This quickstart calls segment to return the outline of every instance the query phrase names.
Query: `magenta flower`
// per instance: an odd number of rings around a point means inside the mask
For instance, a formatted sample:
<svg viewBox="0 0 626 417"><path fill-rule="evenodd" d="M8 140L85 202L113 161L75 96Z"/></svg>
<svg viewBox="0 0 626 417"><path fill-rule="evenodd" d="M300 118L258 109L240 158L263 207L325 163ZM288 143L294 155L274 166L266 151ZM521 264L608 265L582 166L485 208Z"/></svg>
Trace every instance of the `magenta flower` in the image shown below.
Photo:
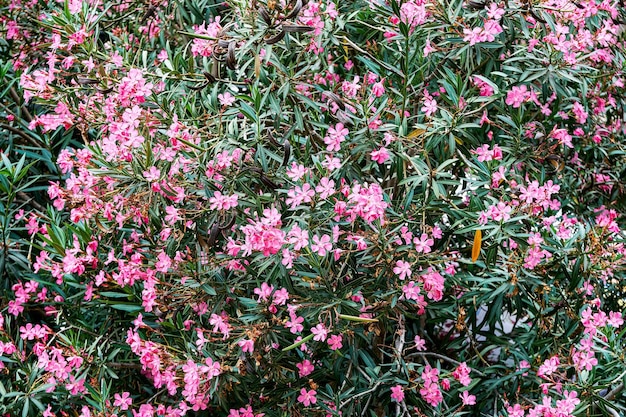
<svg viewBox="0 0 626 417"><path fill-rule="evenodd" d="M400 280L404 280L406 278L411 277L412 273L411 266L409 262L401 261L403 260L398 260L395 267L393 268L393 272L397 275L398 275Z"/></svg>
<svg viewBox="0 0 626 417"><path fill-rule="evenodd" d="M436 112L437 110L437 103L435 99L431 98L427 98L424 102L424 106L420 110L426 114L426 116L430 116Z"/></svg>
<svg viewBox="0 0 626 417"><path fill-rule="evenodd" d="M328 338L327 342L331 350L336 350L342 348L342 336L340 335L333 335Z"/></svg>
<svg viewBox="0 0 626 417"><path fill-rule="evenodd" d="M387 149L384 146L379 149L371 152L371 159L379 164L382 164L390 159L390 156Z"/></svg>
<svg viewBox="0 0 626 417"><path fill-rule="evenodd" d="M463 405L475 405L476 403L476 396L472 395L470 395L468 391L465 391L461 393L463 394L459 394L460 399L461 398Z"/></svg>
<svg viewBox="0 0 626 417"><path fill-rule="evenodd" d="M250 353L254 351L254 341L252 340L245 339L243 340L238 341L238 344L241 348L243 353L249 352L251 352Z"/></svg>
<svg viewBox="0 0 626 417"><path fill-rule="evenodd" d="M236 99L233 95L228 92L221 94L218 95L218 98L221 105L225 107L231 106L236 100Z"/></svg>
<svg viewBox="0 0 626 417"><path fill-rule="evenodd" d="M301 332L304 328L302 324L304 320L304 318L299 316L296 316L295 313L290 315L290 320L289 320L285 323L285 327L290 329L290 332L294 334Z"/></svg>
<svg viewBox="0 0 626 417"><path fill-rule="evenodd" d="M332 250L332 245L330 236L325 234L320 238L317 234L313 238L313 242L311 245L311 250L316 253L320 256L325 256L328 252Z"/></svg>
<svg viewBox="0 0 626 417"><path fill-rule="evenodd" d="M314 390L307 391L305 387L300 390L300 394L297 399L299 403L301 403L306 407L317 402L316 393L316 391Z"/></svg>
<svg viewBox="0 0 626 417"><path fill-rule="evenodd" d="M132 399L130 397L130 393L128 392L123 392L122 395L115 393L114 396L115 401L114 402L114 407L120 407L120 410L124 411L129 409L132 403Z"/></svg>
<svg viewBox="0 0 626 417"><path fill-rule="evenodd" d="M328 331L325 327L323 323L318 323L318 325L312 328L311 329L311 333L315 334L313 339L316 341L322 341L322 342L326 340Z"/></svg>
<svg viewBox="0 0 626 417"><path fill-rule="evenodd" d="M297 369L298 368L300 377L305 377L311 374L314 370L315 369L313 364L308 360L304 360L303 362L296 364Z"/></svg>
<svg viewBox="0 0 626 417"><path fill-rule="evenodd" d="M519 108L522 104L524 102L529 99L530 95L526 85L522 85L520 86L514 86L507 94L506 98L505 103L514 107L515 108Z"/></svg>
<svg viewBox="0 0 626 417"><path fill-rule="evenodd" d="M392 399L397 402L400 402L404 400L405 395L403 391L403 387L401 385L397 385L391 388L392 393L391 396Z"/></svg>

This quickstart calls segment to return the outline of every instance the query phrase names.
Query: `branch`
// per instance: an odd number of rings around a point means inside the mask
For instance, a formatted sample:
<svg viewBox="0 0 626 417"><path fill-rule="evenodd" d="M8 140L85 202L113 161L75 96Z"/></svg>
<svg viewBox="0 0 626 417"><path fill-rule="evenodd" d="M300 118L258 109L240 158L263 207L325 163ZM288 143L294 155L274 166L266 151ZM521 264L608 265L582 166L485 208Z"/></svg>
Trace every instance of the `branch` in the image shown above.
<svg viewBox="0 0 626 417"><path fill-rule="evenodd" d="M141 364L133 363L112 362L108 362L110 363L106 363L106 366L110 368L119 369L141 369L142 365Z"/></svg>
<svg viewBox="0 0 626 417"><path fill-rule="evenodd" d="M443 355L432 352L418 352L406 356L406 358L419 357L432 357L440 359L454 364L460 367L461 363L451 358L447 357ZM481 377L485 377L485 374L473 368L470 370L475 373Z"/></svg>
<svg viewBox="0 0 626 417"><path fill-rule="evenodd" d="M21 111L22 112L25 119L29 122L33 120L32 116L28 110L24 105L20 104L22 100L21 99L17 93L13 86L11 86L9 90L9 92L12 98L16 104L20 107Z"/></svg>
<svg viewBox="0 0 626 417"><path fill-rule="evenodd" d="M380 379L373 387L367 390L351 396L349 399L340 404L339 410L340 409L341 410L347 404L354 399L375 391L382 383Z"/></svg>
<svg viewBox="0 0 626 417"><path fill-rule="evenodd" d="M2 123L0 123L0 128L3 128L9 131L18 135L26 140L33 145L37 147L41 146L40 145L36 140L22 130L6 124Z"/></svg>
<svg viewBox="0 0 626 417"><path fill-rule="evenodd" d="M621 392L624 388L624 383L622 382L615 388L609 392L608 392L606 396L604 396L604 399L608 401L613 400L616 395Z"/></svg>
<svg viewBox="0 0 626 417"><path fill-rule="evenodd" d="M21 191L18 191L17 194L20 199L25 200L25 202L31 205L36 209L41 212L44 213L46 212L46 208L44 207L32 198L25 193Z"/></svg>

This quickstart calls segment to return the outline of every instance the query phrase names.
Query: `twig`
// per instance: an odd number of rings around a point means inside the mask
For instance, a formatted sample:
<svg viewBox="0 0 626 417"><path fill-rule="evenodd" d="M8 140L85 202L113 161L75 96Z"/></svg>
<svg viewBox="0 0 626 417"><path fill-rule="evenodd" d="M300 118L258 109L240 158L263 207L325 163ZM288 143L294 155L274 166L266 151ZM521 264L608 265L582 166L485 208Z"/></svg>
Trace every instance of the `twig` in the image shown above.
<svg viewBox="0 0 626 417"><path fill-rule="evenodd" d="M111 363L106 363L106 366L110 368L119 369L141 369L142 365L141 364L133 363L113 362L109 362Z"/></svg>
<svg viewBox="0 0 626 417"><path fill-rule="evenodd" d="M432 352L417 352L406 356L406 358L419 357L432 357L447 361L454 364L458 366L462 364L455 360L440 354ZM482 377L485 377L485 374L473 368L472 367L471 371Z"/></svg>
<svg viewBox="0 0 626 417"><path fill-rule="evenodd" d="M396 354L399 360L401 360L404 349L406 332L404 315L401 314L398 319L398 328L396 332L395 346ZM404 410L401 415L401 406L404 406L406 410L406 406L403 401L399 401L396 405L396 416L404 416Z"/></svg>
<svg viewBox="0 0 626 417"><path fill-rule="evenodd" d="M609 392L608 392L606 396L604 396L604 399L608 401L612 400L614 397L624 389L624 383L622 382L615 388Z"/></svg>
<svg viewBox="0 0 626 417"><path fill-rule="evenodd" d="M33 117L25 106L21 104L21 99L17 93L13 86L11 86L9 90L9 92L12 98L15 102L20 108L22 112L25 119L29 122L33 120Z"/></svg>
<svg viewBox="0 0 626 417"><path fill-rule="evenodd" d="M351 401L355 399L356 398L363 396L376 390L382 383L383 382L379 380L373 387L367 390L351 396L349 399L340 404L339 410L340 409L341 409Z"/></svg>
<svg viewBox="0 0 626 417"><path fill-rule="evenodd" d="M30 136L23 131L12 126L2 123L0 123L0 128L3 128L9 131L18 135L26 140L33 145L37 147L41 145Z"/></svg>
<svg viewBox="0 0 626 417"><path fill-rule="evenodd" d="M36 209L41 212L44 213L46 212L46 208L44 207L32 198L25 193L21 191L17 192L18 197L19 197L27 203L31 205Z"/></svg>

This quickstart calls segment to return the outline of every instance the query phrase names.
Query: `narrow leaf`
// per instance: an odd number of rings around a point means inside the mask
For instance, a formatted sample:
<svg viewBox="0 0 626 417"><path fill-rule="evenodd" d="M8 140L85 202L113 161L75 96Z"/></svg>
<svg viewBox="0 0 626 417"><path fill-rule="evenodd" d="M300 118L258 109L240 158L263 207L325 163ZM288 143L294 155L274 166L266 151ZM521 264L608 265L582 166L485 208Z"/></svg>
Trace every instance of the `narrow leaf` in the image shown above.
<svg viewBox="0 0 626 417"><path fill-rule="evenodd" d="M472 248L472 262L476 262L480 254L482 239L482 232L479 228L475 233L474 240Z"/></svg>

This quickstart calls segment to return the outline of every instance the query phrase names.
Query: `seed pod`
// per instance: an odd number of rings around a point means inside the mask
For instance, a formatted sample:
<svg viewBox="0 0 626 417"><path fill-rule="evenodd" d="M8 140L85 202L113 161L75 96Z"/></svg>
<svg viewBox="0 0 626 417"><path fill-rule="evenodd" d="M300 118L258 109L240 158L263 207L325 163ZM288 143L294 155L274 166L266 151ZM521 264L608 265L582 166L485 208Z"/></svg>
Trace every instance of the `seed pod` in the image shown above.
<svg viewBox="0 0 626 417"><path fill-rule="evenodd" d="M547 22L547 21L536 14L532 8L530 8L529 11L531 15L533 18L541 23L546 24Z"/></svg>
<svg viewBox="0 0 626 417"><path fill-rule="evenodd" d="M338 95L330 91L325 91L323 94L329 98L332 101L337 104L342 111L345 111L346 107L345 104Z"/></svg>
<svg viewBox="0 0 626 417"><path fill-rule="evenodd" d="M310 26L304 25L297 25L283 24L282 27L285 32L290 33L305 33L310 32L315 30L315 28Z"/></svg>
<svg viewBox="0 0 626 417"><path fill-rule="evenodd" d="M189 86L190 89L195 91L199 91L203 89L209 85L209 83L205 82L198 85L193 86Z"/></svg>
<svg viewBox="0 0 626 417"><path fill-rule="evenodd" d="M153 16L155 16L154 15L156 11L156 7L152 5L148 8L148 9L146 13L143 17L140 23L143 25L147 22L147 20Z"/></svg>
<svg viewBox="0 0 626 417"><path fill-rule="evenodd" d="M272 21L271 17L267 11L264 7L260 7L259 10L259 14L264 21L268 26L272 26Z"/></svg>
<svg viewBox="0 0 626 417"><path fill-rule="evenodd" d="M482 242L482 232L479 228L475 232L474 240L473 242L471 254L472 261L474 264L477 260L480 254Z"/></svg>
<svg viewBox="0 0 626 417"><path fill-rule="evenodd" d="M204 72L203 74L210 84L216 82L216 78L211 74L207 72Z"/></svg>
<svg viewBox="0 0 626 417"><path fill-rule="evenodd" d="M301 10L303 5L302 2L302 0L297 0L295 5L291 12L284 18L289 19L294 19L292 18L298 17L297 16Z"/></svg>
<svg viewBox="0 0 626 417"><path fill-rule="evenodd" d="M291 147L290 143L286 138L283 144L284 154L282 165L286 167L288 163L291 155Z"/></svg>
<svg viewBox="0 0 626 417"><path fill-rule="evenodd" d="M102 89L96 88L97 91L103 94L106 94L112 92L114 88L112 87L108 87L110 88Z"/></svg>
<svg viewBox="0 0 626 417"><path fill-rule="evenodd" d="M259 174L259 178L262 183L269 188L273 190L274 190L280 187L279 186L267 177L264 173L260 172Z"/></svg>
<svg viewBox="0 0 626 417"><path fill-rule="evenodd" d="M268 129L267 132L268 137L271 143L275 146L280 146L279 144L273 135L270 129Z"/></svg>
<svg viewBox="0 0 626 417"><path fill-rule="evenodd" d="M486 4L485 2L482 2L474 0L470 0L467 4L469 9L474 10L481 10L485 8Z"/></svg>
<svg viewBox="0 0 626 417"><path fill-rule="evenodd" d="M236 43L235 41L231 41L228 45L228 51L226 59L226 64L229 69L234 70L236 69L236 65L235 50Z"/></svg>
<svg viewBox="0 0 626 417"><path fill-rule="evenodd" d="M77 77L77 81L79 85L90 85L97 84L100 82L96 79L83 77L78 76L80 77Z"/></svg>
<svg viewBox="0 0 626 417"><path fill-rule="evenodd" d="M564 162L563 160L560 156L556 155L548 155L550 156L546 157L546 161L550 163L554 171L555 172L559 172L563 170L564 168Z"/></svg>
<svg viewBox="0 0 626 417"><path fill-rule="evenodd" d="M285 36L285 33L282 29L279 33L274 36L269 38L264 38L266 44L271 45L276 43L282 40Z"/></svg>
<svg viewBox="0 0 626 417"><path fill-rule="evenodd" d="M215 222L211 228L207 244L209 248L213 247L214 246L219 232L220 232L220 228L219 223Z"/></svg>
<svg viewBox="0 0 626 417"><path fill-rule="evenodd" d="M221 47L217 44L215 44L212 49L212 52L211 57L216 61L221 62L225 61L223 48Z"/></svg>
<svg viewBox="0 0 626 417"><path fill-rule="evenodd" d="M227 223L223 224L219 226L220 231L228 230L234 225L236 218L237 217L233 214Z"/></svg>

